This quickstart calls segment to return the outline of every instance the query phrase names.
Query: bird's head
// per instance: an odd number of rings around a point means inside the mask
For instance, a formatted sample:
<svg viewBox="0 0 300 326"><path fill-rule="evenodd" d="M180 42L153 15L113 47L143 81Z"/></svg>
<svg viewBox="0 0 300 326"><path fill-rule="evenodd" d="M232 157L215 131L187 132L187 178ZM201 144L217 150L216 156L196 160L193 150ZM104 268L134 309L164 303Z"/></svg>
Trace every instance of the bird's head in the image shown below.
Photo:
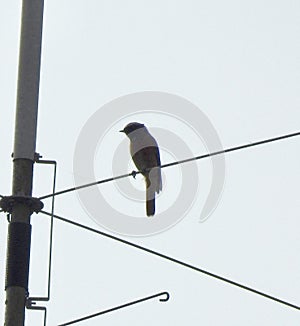
<svg viewBox="0 0 300 326"><path fill-rule="evenodd" d="M127 136L128 135L133 132L141 128L142 128L146 129L144 125L145 124L143 124L136 122L132 122L128 124L127 124L122 131L121 129L120 132L124 132Z"/></svg>

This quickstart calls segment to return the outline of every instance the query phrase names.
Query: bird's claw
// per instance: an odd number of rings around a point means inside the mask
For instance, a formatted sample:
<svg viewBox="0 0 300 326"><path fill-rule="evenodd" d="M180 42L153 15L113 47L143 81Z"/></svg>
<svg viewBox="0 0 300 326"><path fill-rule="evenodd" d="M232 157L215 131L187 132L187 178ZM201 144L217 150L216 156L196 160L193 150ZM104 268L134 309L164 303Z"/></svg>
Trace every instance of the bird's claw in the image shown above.
<svg viewBox="0 0 300 326"><path fill-rule="evenodd" d="M131 175L132 175L135 180L137 173L136 171L132 171Z"/></svg>

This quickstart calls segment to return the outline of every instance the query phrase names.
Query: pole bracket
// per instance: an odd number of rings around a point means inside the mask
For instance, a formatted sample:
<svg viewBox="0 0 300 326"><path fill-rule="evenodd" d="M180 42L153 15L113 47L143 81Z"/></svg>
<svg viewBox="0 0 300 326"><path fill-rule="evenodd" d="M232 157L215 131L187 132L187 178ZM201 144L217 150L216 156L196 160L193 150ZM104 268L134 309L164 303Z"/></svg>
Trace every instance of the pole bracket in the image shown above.
<svg viewBox="0 0 300 326"><path fill-rule="evenodd" d="M47 308L43 306L38 306L36 301L49 301L49 298L37 297L28 297L26 300L26 301L25 305L27 309L36 310L44 311L44 326L46 326L47 316Z"/></svg>
<svg viewBox="0 0 300 326"><path fill-rule="evenodd" d="M27 196L3 196L0 201L0 205L1 209L5 212L12 213L13 207L17 204L24 204L33 212L38 213L43 209L44 205L40 199L35 197Z"/></svg>

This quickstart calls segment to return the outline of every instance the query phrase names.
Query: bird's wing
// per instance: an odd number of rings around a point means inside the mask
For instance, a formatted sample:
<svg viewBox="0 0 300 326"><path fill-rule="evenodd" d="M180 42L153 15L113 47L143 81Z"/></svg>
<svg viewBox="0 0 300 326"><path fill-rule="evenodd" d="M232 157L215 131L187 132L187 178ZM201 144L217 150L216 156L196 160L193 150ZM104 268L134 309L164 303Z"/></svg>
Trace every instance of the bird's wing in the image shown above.
<svg viewBox="0 0 300 326"><path fill-rule="evenodd" d="M152 184L152 189L157 193L159 193L162 188L162 184L161 171L160 164L161 166L159 148L156 146L152 146L147 148L148 166L148 168L152 168L149 173L149 177L150 181Z"/></svg>
<svg viewBox="0 0 300 326"><path fill-rule="evenodd" d="M162 189L162 185L160 163L160 159L159 150L157 146L152 146L148 147L144 147L133 155L133 160L138 170L142 171L146 169L152 169L143 174L146 178L147 184L149 181L153 184L151 188L158 193Z"/></svg>
<svg viewBox="0 0 300 326"><path fill-rule="evenodd" d="M156 175L157 181L157 185L156 192L159 193L162 189L162 184L161 169L160 167L161 163L159 149L158 147L155 147L155 154L157 163L156 167L157 166L156 172L157 176Z"/></svg>

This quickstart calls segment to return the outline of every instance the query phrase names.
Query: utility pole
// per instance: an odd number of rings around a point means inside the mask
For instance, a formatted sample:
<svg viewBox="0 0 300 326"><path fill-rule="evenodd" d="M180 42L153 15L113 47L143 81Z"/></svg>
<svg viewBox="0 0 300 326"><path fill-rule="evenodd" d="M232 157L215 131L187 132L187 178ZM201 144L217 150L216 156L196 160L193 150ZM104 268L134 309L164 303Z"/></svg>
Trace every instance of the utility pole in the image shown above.
<svg viewBox="0 0 300 326"><path fill-rule="evenodd" d="M0 204L3 210L10 213L10 217L8 229L7 255L6 270L6 285L5 283L6 297L5 326L23 326L25 321L25 308L28 295L28 284L30 253L31 229L30 218L32 213L40 211L43 205L38 199L32 197L33 164L36 158L35 152L37 121L40 68L43 12L44 0L23 0L22 7L22 16L19 61L18 81L13 160L13 169L12 196L3 197Z"/></svg>

